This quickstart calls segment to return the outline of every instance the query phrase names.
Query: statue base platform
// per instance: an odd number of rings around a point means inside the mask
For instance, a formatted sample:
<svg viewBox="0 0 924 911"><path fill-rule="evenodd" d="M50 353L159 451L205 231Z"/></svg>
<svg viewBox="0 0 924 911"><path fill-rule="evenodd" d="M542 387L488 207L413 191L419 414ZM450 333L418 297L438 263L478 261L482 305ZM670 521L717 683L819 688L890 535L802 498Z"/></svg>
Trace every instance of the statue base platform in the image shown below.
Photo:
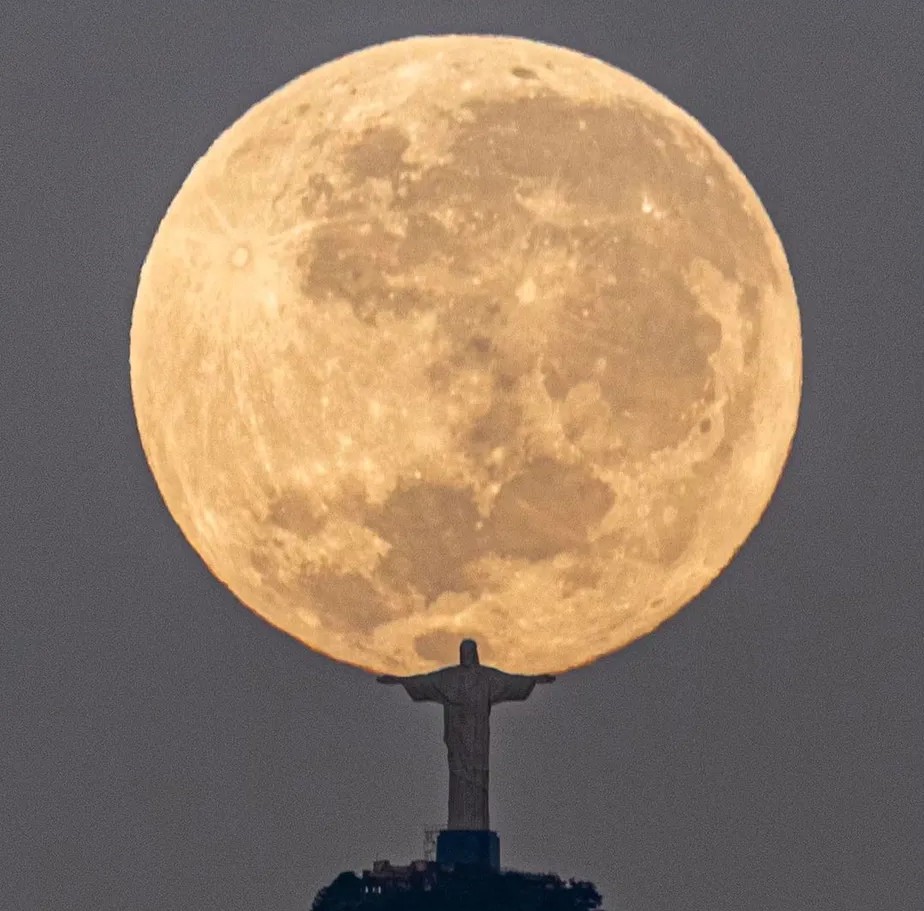
<svg viewBox="0 0 924 911"><path fill-rule="evenodd" d="M500 871L500 855L499 838L496 832L489 830L473 830L447 829L440 832L437 839L437 863L446 865L467 864L488 868L496 871Z"/></svg>

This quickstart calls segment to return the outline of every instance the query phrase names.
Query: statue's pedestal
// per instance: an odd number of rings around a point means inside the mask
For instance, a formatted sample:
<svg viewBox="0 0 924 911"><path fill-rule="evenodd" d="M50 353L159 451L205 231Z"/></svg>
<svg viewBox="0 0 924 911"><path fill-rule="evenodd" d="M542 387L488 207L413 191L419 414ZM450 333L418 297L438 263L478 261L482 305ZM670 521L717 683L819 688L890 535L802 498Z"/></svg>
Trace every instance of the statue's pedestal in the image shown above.
<svg viewBox="0 0 924 911"><path fill-rule="evenodd" d="M446 829L439 833L437 841L437 864L470 864L488 868L496 871L500 871L500 854L499 839L496 832L488 830L472 830Z"/></svg>

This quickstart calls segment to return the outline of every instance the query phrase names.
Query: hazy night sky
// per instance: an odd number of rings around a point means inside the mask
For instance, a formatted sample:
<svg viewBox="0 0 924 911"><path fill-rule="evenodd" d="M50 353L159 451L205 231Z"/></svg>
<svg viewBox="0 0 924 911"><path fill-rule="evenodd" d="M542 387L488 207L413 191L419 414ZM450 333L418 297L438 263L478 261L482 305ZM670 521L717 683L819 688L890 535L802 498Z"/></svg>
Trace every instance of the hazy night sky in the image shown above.
<svg viewBox="0 0 924 911"><path fill-rule="evenodd" d="M0 662L0 905L13 911L307 909L316 890L341 871L421 856L423 825L445 819L447 775L439 706L414 705L402 690L313 653L256 617L211 576L166 511L140 449L129 392L128 337L138 272L160 219L192 164L222 130L259 99L309 68L363 46L417 33L512 33L600 56L644 80L696 117L734 158L759 194L785 245L802 310L805 374L800 424L791 458L769 510L733 563L705 593L654 634L493 714L492 823L501 835L503 865L594 880L612 911L915 911L924 907L924 307L922 267L922 80L915 54L924 42L921 0L741 3L575 0L567 2L51 2L6 0L0 36Z"/></svg>

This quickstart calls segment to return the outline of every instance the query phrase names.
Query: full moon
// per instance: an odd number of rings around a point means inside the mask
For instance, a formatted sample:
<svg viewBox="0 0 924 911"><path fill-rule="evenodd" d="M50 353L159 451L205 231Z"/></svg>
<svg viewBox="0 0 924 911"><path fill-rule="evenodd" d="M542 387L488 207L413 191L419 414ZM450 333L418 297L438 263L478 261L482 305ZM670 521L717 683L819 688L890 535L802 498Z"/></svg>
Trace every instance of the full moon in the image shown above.
<svg viewBox="0 0 924 911"><path fill-rule="evenodd" d="M730 157L698 122L651 87L613 66L569 49L512 37L446 35L393 41L349 54L298 77L245 111L192 167L159 226L142 268L131 330L131 385L142 446L169 512L210 569L248 608L318 652L376 672L417 673L457 661L459 639L476 638L484 661L523 673L564 671L619 649L670 618L717 577L761 518L787 459L797 421L802 372L799 312L784 249L757 195Z"/></svg>

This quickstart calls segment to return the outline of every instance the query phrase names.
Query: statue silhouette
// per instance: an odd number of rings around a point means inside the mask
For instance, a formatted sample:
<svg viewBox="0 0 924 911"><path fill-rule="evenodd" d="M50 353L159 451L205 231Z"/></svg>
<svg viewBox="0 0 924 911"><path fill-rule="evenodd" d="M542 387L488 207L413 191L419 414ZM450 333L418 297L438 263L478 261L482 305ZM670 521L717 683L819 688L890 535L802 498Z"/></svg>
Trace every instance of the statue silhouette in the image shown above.
<svg viewBox="0 0 924 911"><path fill-rule="evenodd" d="M448 829L489 830L489 718L492 705L502 702L526 700L537 683L551 683L556 679L552 674L528 675L511 674L480 664L475 640L467 639L460 644L460 663L426 674L407 676L381 675L376 679L382 684L401 684L414 701L440 702L444 708L444 741L448 749L449 779Z"/></svg>

